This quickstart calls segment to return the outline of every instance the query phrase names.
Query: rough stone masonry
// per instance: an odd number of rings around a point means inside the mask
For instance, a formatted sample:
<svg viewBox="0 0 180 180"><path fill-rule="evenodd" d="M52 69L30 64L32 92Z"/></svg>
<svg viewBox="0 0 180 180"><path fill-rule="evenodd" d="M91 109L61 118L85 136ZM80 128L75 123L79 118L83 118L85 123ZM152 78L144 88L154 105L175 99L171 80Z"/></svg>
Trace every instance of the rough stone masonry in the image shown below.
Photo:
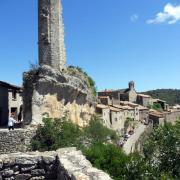
<svg viewBox="0 0 180 180"><path fill-rule="evenodd" d="M52 180L111 180L110 176L102 171L92 167L89 161L87 161L80 151L77 151L76 148L66 148L64 149L60 149L56 151L44 152L38 152L20 153L16 153L0 155L0 180L39 180L47 179Z"/></svg>
<svg viewBox="0 0 180 180"><path fill-rule="evenodd" d="M64 68L65 67L66 59L66 55L64 41L64 28L62 14L62 8L61 1L59 0L39 0L39 52L39 64L42 65L48 65L55 69L60 70Z"/></svg>

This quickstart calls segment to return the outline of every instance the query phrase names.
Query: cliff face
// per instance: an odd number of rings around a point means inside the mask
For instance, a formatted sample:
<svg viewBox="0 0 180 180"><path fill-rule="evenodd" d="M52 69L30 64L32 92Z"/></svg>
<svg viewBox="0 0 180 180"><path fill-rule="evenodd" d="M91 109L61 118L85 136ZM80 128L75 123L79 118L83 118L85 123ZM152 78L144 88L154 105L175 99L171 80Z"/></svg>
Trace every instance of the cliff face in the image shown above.
<svg viewBox="0 0 180 180"><path fill-rule="evenodd" d="M25 124L31 124L36 125L42 123L42 119L45 114L53 118L61 118L66 112L70 119L75 123L81 126L87 125L91 117L94 113L94 106L96 102L96 98L93 94L93 92L88 83L86 76L82 73L75 70L66 69L62 71L55 70L48 66L45 65L37 69L24 73L23 88L24 86L23 94L24 114L24 118Z"/></svg>

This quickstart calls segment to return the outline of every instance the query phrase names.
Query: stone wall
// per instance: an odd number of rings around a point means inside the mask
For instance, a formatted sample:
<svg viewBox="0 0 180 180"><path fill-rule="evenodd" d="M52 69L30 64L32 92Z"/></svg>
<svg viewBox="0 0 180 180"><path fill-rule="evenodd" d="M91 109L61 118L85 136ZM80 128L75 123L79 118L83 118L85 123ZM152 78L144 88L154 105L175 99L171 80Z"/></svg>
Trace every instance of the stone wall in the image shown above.
<svg viewBox="0 0 180 180"><path fill-rule="evenodd" d="M80 151L78 151L74 148L67 148L63 149L60 149L56 151L47 152L39 153L41 152L18 153L11 154L5 155L0 155L0 179L7 180L15 179L18 180L34 180L45 179L56 180L54 179L61 180L111 180L111 178L104 172L92 167L89 161L87 161Z"/></svg>
<svg viewBox="0 0 180 180"><path fill-rule="evenodd" d="M168 122L175 123L179 118L180 120L180 110L174 110L174 111L163 114L165 115L165 121Z"/></svg>
<svg viewBox="0 0 180 180"><path fill-rule="evenodd" d="M0 154L16 152L21 151L19 152L23 152L27 151L28 147L33 136L35 136L36 130L35 128L26 128L24 129L15 129L13 132L12 130L10 131L6 129L1 129L0 132Z"/></svg>
<svg viewBox="0 0 180 180"><path fill-rule="evenodd" d="M153 123L149 123L149 124L146 128L144 132L142 133L137 142L135 142L135 144L134 151L139 152L142 154L143 154L143 148L144 142L148 139L150 135L153 131Z"/></svg>

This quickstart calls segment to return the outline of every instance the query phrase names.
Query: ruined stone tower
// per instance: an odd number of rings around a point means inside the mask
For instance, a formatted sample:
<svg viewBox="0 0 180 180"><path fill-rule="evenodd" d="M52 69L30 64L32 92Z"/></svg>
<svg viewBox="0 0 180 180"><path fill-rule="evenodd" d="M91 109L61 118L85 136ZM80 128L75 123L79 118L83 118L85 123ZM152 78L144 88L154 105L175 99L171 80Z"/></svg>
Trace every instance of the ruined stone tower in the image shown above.
<svg viewBox="0 0 180 180"><path fill-rule="evenodd" d="M64 41L64 28L62 14L62 9L61 0L38 0L39 6L38 12L39 18L39 28L38 26L39 32L39 64L40 66L44 65L48 65L52 67L54 69L60 70L64 68L65 67L66 59L66 55Z"/></svg>

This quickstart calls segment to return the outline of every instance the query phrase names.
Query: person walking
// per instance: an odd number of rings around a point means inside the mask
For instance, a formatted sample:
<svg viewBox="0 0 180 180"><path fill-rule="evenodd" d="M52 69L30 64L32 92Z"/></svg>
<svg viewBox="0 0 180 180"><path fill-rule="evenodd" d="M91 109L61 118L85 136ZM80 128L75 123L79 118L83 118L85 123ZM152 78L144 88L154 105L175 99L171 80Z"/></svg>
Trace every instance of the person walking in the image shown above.
<svg viewBox="0 0 180 180"><path fill-rule="evenodd" d="M8 122L8 129L11 130L11 129L14 130L14 124L18 122L14 119L14 115L12 113L11 115Z"/></svg>

